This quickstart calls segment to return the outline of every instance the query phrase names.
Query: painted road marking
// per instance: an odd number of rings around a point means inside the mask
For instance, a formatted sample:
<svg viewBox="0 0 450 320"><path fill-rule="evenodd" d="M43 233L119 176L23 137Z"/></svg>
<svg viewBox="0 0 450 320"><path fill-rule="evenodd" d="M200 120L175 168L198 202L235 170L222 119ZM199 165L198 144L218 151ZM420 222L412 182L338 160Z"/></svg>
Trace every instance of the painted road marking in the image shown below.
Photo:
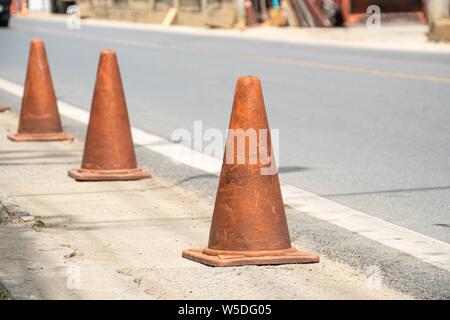
<svg viewBox="0 0 450 320"><path fill-rule="evenodd" d="M281 187L285 204L303 213L335 225L415 257L423 261L443 269L450 271L450 244L396 225L361 212L308 192L291 185L281 183ZM212 174L219 175L221 166L221 160L191 149L185 146L167 140L163 138L146 132L140 129L132 127L132 133L135 144L139 145L169 158L174 162L181 163ZM85 125L89 123L89 112L58 99L60 114ZM23 93L23 86L16 84L0 77L0 89L20 98Z"/></svg>
<svg viewBox="0 0 450 320"><path fill-rule="evenodd" d="M100 41L127 46L131 46L149 48L167 49L185 53L206 54L219 56L227 58L233 57L234 58L265 62L274 64L291 65L340 72L364 74L374 76L435 82L450 83L450 77L389 71L385 70L324 63L301 59L293 59L271 56L250 54L226 52L221 52L217 50L200 49L181 47L146 41L137 41L92 35L94 34L79 33L72 31L65 31L39 27L15 26L15 29L58 36L70 37L99 42Z"/></svg>

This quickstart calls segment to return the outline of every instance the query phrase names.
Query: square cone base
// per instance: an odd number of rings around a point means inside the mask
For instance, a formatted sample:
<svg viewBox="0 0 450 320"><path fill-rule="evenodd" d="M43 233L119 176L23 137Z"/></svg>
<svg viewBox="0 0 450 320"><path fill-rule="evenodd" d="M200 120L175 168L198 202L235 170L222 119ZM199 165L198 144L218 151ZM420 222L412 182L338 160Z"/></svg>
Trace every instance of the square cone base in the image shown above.
<svg viewBox="0 0 450 320"><path fill-rule="evenodd" d="M280 255L249 256L241 255L209 255L204 253L202 249L187 249L182 252L182 257L196 262L215 267L225 267L249 265L270 265L293 264L298 264L317 263L320 261L320 257L315 254L302 251L296 249L292 252Z"/></svg>
<svg viewBox="0 0 450 320"><path fill-rule="evenodd" d="M17 142L36 141L66 141L64 140L72 141L74 140L74 136L70 134L68 134L64 132L58 132L56 133L22 133L8 134L8 138L13 141Z"/></svg>
<svg viewBox="0 0 450 320"><path fill-rule="evenodd" d="M68 171L68 175L78 181L109 181L132 180L138 180L151 177L150 173L144 170L139 168L134 169L116 170L99 170L77 169L73 169Z"/></svg>

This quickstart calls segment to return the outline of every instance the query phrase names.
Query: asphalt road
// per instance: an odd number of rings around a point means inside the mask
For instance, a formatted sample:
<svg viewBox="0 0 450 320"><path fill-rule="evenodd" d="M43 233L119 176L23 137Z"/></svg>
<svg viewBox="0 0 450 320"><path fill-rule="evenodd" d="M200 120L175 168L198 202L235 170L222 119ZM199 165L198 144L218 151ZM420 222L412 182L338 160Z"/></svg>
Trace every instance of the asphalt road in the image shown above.
<svg viewBox="0 0 450 320"><path fill-rule="evenodd" d="M202 120L204 129L217 128L224 131L228 124L236 78L243 75L255 75L261 77L271 129L280 129L280 172L283 181L382 219L446 242L450 241L450 56L436 53L421 53L357 49L269 42L150 31L83 26L81 30L68 30L64 23L13 19L9 30L0 29L0 77L23 85L30 38L39 37L45 40L56 91L59 98L89 111L99 52L103 48L113 48L118 54L131 120L134 126L167 138L178 128L193 129L194 120Z"/></svg>

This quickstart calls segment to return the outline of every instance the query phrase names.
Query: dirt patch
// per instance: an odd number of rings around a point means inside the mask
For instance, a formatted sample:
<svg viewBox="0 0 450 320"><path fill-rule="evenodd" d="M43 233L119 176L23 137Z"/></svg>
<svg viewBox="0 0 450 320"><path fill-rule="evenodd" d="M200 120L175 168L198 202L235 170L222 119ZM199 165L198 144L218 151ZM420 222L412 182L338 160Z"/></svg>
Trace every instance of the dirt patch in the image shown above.
<svg viewBox="0 0 450 320"><path fill-rule="evenodd" d="M0 300L10 300L12 299L10 293L3 287L1 283L0 284Z"/></svg>
<svg viewBox="0 0 450 320"><path fill-rule="evenodd" d="M28 211L21 207L9 198L3 195L0 195L0 224L5 224L13 222L33 222L34 218ZM33 223L36 224L36 222Z"/></svg>

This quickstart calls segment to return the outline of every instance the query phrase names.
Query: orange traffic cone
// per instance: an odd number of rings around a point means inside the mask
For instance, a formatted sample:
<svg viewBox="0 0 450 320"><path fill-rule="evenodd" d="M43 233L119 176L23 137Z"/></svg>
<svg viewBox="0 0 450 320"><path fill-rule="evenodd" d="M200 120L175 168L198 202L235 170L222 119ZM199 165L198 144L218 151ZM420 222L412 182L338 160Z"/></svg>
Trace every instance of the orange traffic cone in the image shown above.
<svg viewBox="0 0 450 320"><path fill-rule="evenodd" d="M116 54L111 50L105 50L101 52L88 127L87 132L81 169L73 169L68 172L69 176L81 181L86 180L136 180L150 177L149 173L137 167L126 103Z"/></svg>
<svg viewBox="0 0 450 320"><path fill-rule="evenodd" d="M73 140L73 136L63 132L55 94L53 86L45 48L43 40L37 39L33 39L31 42L23 97L22 100L21 111L18 130L17 134L9 134L8 139L15 141L46 141Z"/></svg>
<svg viewBox="0 0 450 320"><path fill-rule="evenodd" d="M249 136L244 139L245 163L236 159L241 155L236 153L240 146L235 144L237 135L228 135L224 158L220 178L210 232L208 247L203 249L190 249L183 251L182 257L211 266L223 266L256 265L298 263L312 263L319 262L319 256L292 248L289 234L276 166L274 171L269 174L262 174L263 170L274 165L263 161L261 157L253 162L249 160L251 155L264 149L270 157L270 162L274 161L267 118L259 78L249 76L240 78L237 83L230 123L230 132L253 130L266 132L267 137L262 145L260 136L257 144L252 144Z"/></svg>

